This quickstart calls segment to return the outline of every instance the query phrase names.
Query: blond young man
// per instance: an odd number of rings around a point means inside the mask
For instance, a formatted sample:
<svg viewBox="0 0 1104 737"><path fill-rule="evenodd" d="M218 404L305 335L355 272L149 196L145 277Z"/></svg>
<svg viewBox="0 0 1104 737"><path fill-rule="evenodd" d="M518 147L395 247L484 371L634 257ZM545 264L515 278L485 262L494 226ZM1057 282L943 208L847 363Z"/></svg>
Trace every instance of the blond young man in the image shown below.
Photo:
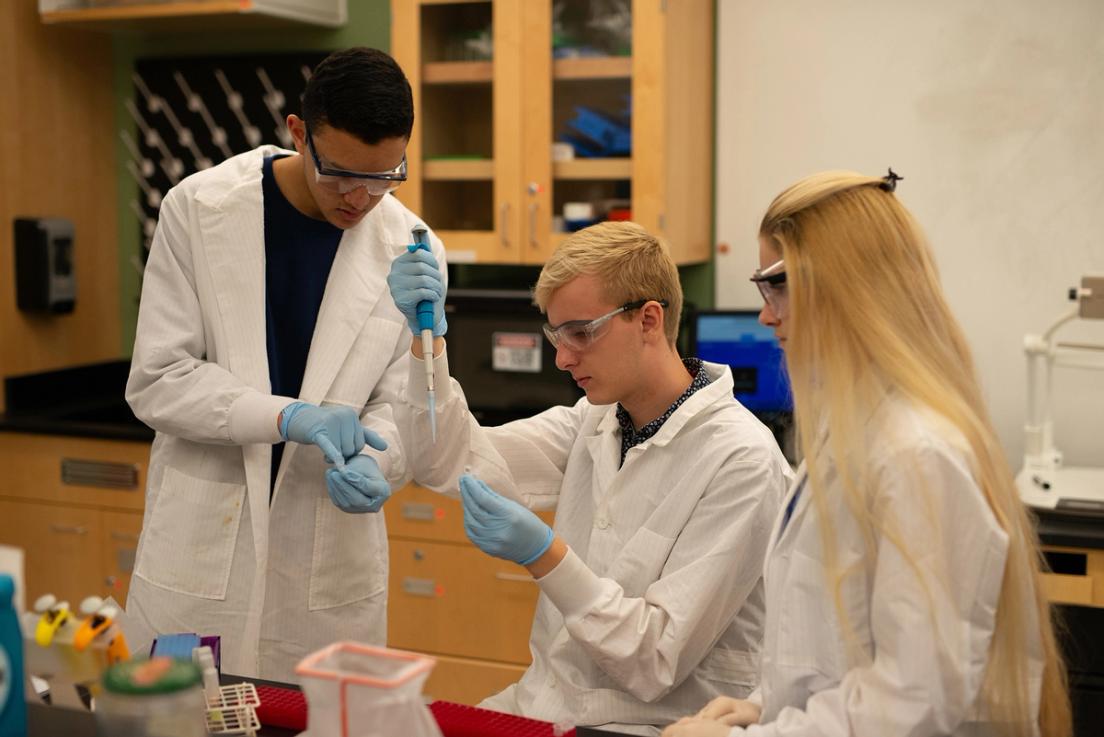
<svg viewBox="0 0 1104 737"><path fill-rule="evenodd" d="M518 682L481 705L536 718L649 734L704 697L732 690L746 694L755 686L763 618L762 552L791 473L769 431L733 398L733 380L727 367L680 358L675 347L682 296L677 270L665 246L634 223L604 223L573 234L560 246L543 269L535 290L536 303L549 318L544 331L557 350L556 362L587 394L573 406L558 406L500 427L481 428L469 412L455 380L438 381L436 444L430 445L420 343L412 340L413 365L395 418L417 482L463 498L467 536L484 552L525 565L542 590L530 638L533 663ZM411 314L421 299L444 299L442 279L432 255L419 251L399 256L388 281L399 311ZM439 337L434 356L438 376L447 376L447 350ZM529 510L556 509L554 530Z"/></svg>

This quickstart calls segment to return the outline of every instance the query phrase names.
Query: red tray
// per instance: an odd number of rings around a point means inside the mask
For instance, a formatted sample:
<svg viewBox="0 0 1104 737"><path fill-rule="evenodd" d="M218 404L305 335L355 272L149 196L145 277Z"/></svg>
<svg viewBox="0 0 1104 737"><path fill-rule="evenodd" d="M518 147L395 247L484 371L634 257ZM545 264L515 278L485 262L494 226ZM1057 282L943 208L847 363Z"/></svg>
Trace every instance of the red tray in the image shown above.
<svg viewBox="0 0 1104 737"><path fill-rule="evenodd" d="M552 723L445 701L437 701L430 704L429 708L445 737L553 737L554 733ZM307 702L302 692L294 689L263 685L256 685L261 704L256 709L258 718L263 725L301 731L307 728ZM563 737L574 737L575 733L574 728L564 733Z"/></svg>

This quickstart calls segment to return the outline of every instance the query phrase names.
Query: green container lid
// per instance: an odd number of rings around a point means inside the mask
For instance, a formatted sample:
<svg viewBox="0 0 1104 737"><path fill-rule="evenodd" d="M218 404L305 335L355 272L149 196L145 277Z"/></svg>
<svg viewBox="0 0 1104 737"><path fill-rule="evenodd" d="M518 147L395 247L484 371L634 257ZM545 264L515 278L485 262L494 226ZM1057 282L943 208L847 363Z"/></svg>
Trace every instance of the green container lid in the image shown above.
<svg viewBox="0 0 1104 737"><path fill-rule="evenodd" d="M173 693L193 687L200 683L202 679L200 670L194 663L166 657L156 657L151 659L134 660L115 664L108 668L104 676L104 686L107 691L118 694L137 695L152 695Z"/></svg>

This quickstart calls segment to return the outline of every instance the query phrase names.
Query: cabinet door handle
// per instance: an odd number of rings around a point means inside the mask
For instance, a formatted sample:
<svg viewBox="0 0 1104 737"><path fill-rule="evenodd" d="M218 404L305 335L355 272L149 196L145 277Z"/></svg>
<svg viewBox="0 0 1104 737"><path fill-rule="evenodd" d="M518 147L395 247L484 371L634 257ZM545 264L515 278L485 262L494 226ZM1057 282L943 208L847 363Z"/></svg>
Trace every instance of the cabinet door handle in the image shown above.
<svg viewBox="0 0 1104 737"><path fill-rule="evenodd" d="M495 575L496 579L506 581L528 583L535 583L535 579L529 575L521 574L515 574L500 572L496 572Z"/></svg>
<svg viewBox="0 0 1104 737"><path fill-rule="evenodd" d="M67 534L84 535L88 533L88 528L77 525L69 525L51 524L50 528L52 532L63 534Z"/></svg>
<svg viewBox="0 0 1104 737"><path fill-rule="evenodd" d="M510 202L505 202L501 204L500 213L500 237L502 245L504 249L510 249L508 220L508 216L510 208Z"/></svg>
<svg viewBox="0 0 1104 737"><path fill-rule="evenodd" d="M537 215L539 208L539 203L533 201L529 206L529 241L531 248L539 251L540 243L537 237Z"/></svg>
<svg viewBox="0 0 1104 737"><path fill-rule="evenodd" d="M124 542L137 542L139 538L138 534L114 531L110 531L110 535L111 539Z"/></svg>

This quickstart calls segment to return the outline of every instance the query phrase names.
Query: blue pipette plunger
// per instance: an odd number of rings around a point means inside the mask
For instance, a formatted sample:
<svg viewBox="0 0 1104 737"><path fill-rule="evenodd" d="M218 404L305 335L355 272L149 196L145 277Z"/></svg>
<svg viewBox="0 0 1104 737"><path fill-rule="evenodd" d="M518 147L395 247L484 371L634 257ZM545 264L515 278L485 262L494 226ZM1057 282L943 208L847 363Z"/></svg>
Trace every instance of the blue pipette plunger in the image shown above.
<svg viewBox="0 0 1104 737"><path fill-rule="evenodd" d="M423 363L425 367L427 392L427 404L430 420L432 442L436 441L435 384L433 353L434 303L429 300L424 300L418 303L416 309L422 344ZM417 225L412 230L414 245L408 246L411 252L420 248L428 252L431 251L428 236L428 230L422 225Z"/></svg>

